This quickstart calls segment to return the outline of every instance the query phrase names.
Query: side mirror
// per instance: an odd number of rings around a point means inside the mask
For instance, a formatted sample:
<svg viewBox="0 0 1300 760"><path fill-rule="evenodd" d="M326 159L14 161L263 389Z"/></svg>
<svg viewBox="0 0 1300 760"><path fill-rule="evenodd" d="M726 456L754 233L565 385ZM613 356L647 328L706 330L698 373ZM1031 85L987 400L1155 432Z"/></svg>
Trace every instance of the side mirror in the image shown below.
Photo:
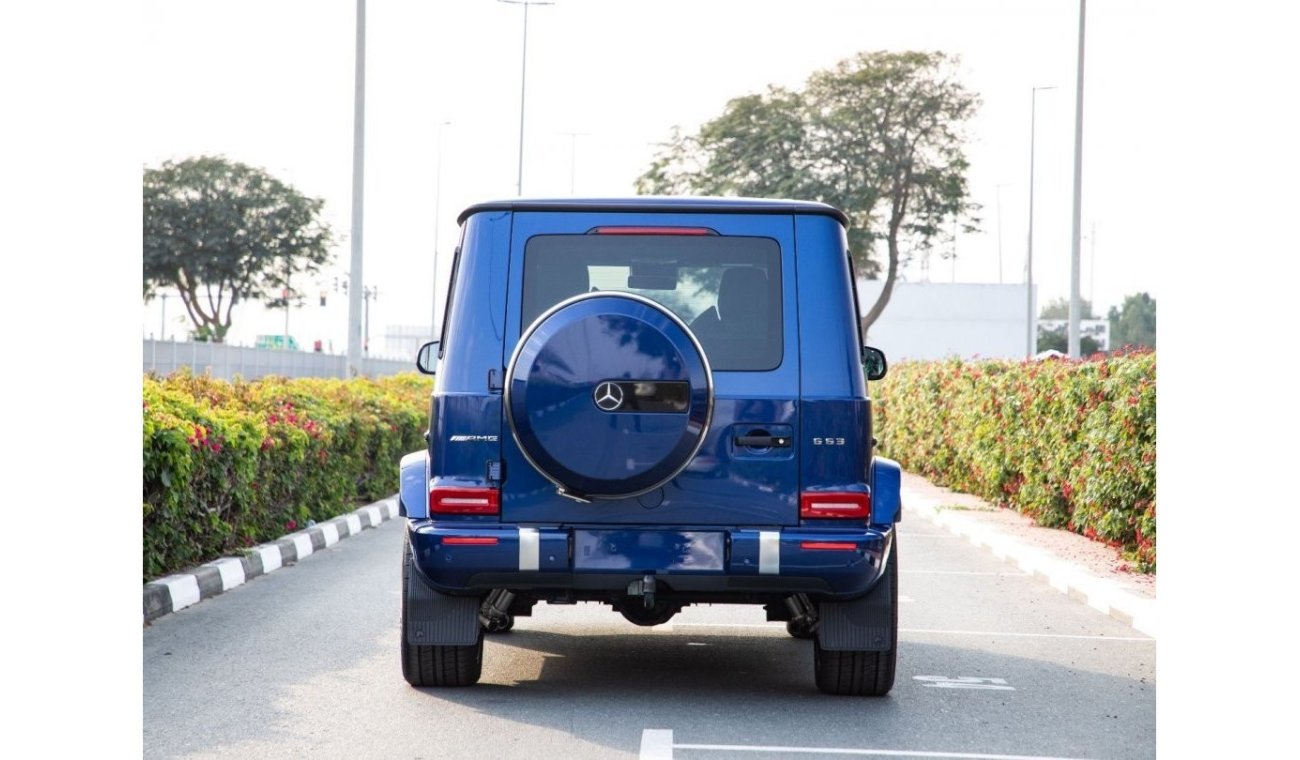
<svg viewBox="0 0 1300 760"><path fill-rule="evenodd" d="M422 373L430 375L436 375L437 359L438 355L439 341L434 340L423 344L419 350L416 360L417 369Z"/></svg>
<svg viewBox="0 0 1300 760"><path fill-rule="evenodd" d="M881 379L886 375L888 366L885 355L882 350L869 346L864 346L862 352L864 368L868 381L876 381Z"/></svg>

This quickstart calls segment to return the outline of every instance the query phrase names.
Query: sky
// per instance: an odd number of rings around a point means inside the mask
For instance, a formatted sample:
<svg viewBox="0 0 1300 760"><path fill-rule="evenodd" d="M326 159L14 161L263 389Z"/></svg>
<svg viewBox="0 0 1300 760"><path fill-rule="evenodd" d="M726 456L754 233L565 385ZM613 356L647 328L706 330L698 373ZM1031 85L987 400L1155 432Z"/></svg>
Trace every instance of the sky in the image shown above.
<svg viewBox="0 0 1300 760"><path fill-rule="evenodd" d="M1034 122L1034 273L1040 304L1069 295L1078 6L1070 0L806 0L802 2L560 0L528 9L523 180L524 196L626 196L674 125L690 132L720 113L729 99L777 85L800 88L811 74L864 50L936 50L960 56L959 80L983 100L967 131L971 199L981 206L981 232L956 237L956 259L915 260L902 276L915 282L1023 282L1028 228L1031 92L1041 86ZM431 2L369 1L366 20L366 119L363 245L365 285L378 293L369 305L372 351L383 351L381 337L389 325L430 325L436 247L439 304L445 295L459 212L471 203L517 195L524 7L492 0ZM141 138L145 167L208 153L258 166L325 203L324 217L337 234L335 264L305 288L308 304L290 313L290 334L344 351L348 304L334 288L350 265L355 37L355 0L150 0L142 5L142 54L147 64ZM1093 1L1087 22L1080 293L1101 312L1141 290L1159 298L1164 250L1140 245L1127 209L1143 202L1142 149L1125 131L1153 84L1144 75L1145 49L1134 30L1150 27L1151 4ZM237 312L231 341L251 342L256 334L284 331L284 314L253 304ZM143 308L141 332L184 335L187 323L175 298Z"/></svg>

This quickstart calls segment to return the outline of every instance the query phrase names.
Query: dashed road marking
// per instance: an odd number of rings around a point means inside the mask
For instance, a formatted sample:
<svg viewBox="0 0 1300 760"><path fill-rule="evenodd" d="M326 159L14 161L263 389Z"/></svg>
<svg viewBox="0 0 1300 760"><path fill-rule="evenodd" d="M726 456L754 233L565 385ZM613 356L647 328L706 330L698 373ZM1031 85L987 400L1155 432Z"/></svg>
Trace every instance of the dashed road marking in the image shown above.
<svg viewBox="0 0 1300 760"><path fill-rule="evenodd" d="M741 745L674 743L672 729L644 729L642 735L638 760L673 760L675 749L726 752L826 755L846 755L907 758L932 758L936 760L1079 760L1083 759L1049 756L906 750L756 745Z"/></svg>
<svg viewBox="0 0 1300 760"><path fill-rule="evenodd" d="M1127 637L1099 635L1037 633L1019 632L900 628L899 633L978 636L1088 640L1126 642L1147 642L1154 643L1156 639L1148 637ZM675 623L678 628L708 628L766 630L785 634L784 626L780 622L764 624L711 623Z"/></svg>
<svg viewBox="0 0 1300 760"><path fill-rule="evenodd" d="M924 682L923 686L933 688L983 690L1015 690L1004 678L973 677L960 677L952 678L945 676L929 675L913 676L913 680Z"/></svg>
<svg viewBox="0 0 1300 760"><path fill-rule="evenodd" d="M933 629L910 629L900 628L899 632L904 633L1005 637L1068 639L1128 642L1147 642L1154 643L1156 639L1148 637L1127 637L1100 635L1061 634L1043 633L1007 632Z"/></svg>
<svg viewBox="0 0 1300 760"><path fill-rule="evenodd" d="M925 570L899 570L903 574L922 574L945 575L978 576L997 576L1020 577L1027 577L1033 574L1026 572L999 572L965 571Z"/></svg>

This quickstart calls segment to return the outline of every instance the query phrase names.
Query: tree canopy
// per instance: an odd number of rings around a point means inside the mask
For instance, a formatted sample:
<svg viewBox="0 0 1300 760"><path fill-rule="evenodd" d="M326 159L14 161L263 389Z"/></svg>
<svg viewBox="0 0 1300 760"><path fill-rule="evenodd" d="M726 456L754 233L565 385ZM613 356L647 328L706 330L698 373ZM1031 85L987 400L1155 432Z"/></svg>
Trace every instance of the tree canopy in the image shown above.
<svg viewBox="0 0 1300 760"><path fill-rule="evenodd" d="M1069 319L1070 300L1062 297L1054 299L1040 309L1040 319ZM1080 319L1095 319L1090 301L1081 298Z"/></svg>
<svg viewBox="0 0 1300 760"><path fill-rule="evenodd" d="M1108 313L1110 327L1111 343L1113 347L1138 346L1156 349L1156 301L1147 292L1139 292L1126 297L1120 307L1112 306Z"/></svg>
<svg viewBox="0 0 1300 760"><path fill-rule="evenodd" d="M912 255L927 249L953 219L966 221L966 231L974 231L976 207L968 198L962 128L980 102L955 79L956 58L937 52L864 52L811 75L801 92L770 86L765 93L732 98L719 116L688 135L676 128L635 187L642 194L697 194L817 200L837 207L849 217L848 244L859 272L870 278L886 277L882 292L863 320L868 328L886 307L901 265ZM875 243L885 241L886 256L883 264L876 258Z"/></svg>
<svg viewBox="0 0 1300 760"><path fill-rule="evenodd" d="M260 169L219 157L201 156L143 171L143 294L147 301L161 288L176 288L198 334L222 342L231 324L231 310L239 301L280 299L294 275L315 272L330 259L331 230L319 217L324 201L307 197Z"/></svg>

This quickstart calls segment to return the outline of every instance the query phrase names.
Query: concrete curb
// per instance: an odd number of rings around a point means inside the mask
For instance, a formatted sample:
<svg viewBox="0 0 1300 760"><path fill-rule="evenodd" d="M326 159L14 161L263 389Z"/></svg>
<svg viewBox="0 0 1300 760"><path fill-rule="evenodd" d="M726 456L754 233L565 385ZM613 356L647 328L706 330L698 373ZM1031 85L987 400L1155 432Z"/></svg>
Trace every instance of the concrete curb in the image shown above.
<svg viewBox="0 0 1300 760"><path fill-rule="evenodd" d="M221 558L179 574L170 575L147 583L143 588L143 611L146 624L166 615L222 593L330 546L398 515L398 499L395 495L349 513L285 536L273 542L250 548L243 556Z"/></svg>
<svg viewBox="0 0 1300 760"><path fill-rule="evenodd" d="M1052 587L1153 638L1157 638L1158 620L1155 600L1141 597L1124 590L1115 581L1099 577L1083 568L1009 536L956 511L938 509L939 502L904 485L901 489L905 515L918 515L970 541L973 545L987 547L995 556L1012 562L1026 572L1046 580Z"/></svg>

